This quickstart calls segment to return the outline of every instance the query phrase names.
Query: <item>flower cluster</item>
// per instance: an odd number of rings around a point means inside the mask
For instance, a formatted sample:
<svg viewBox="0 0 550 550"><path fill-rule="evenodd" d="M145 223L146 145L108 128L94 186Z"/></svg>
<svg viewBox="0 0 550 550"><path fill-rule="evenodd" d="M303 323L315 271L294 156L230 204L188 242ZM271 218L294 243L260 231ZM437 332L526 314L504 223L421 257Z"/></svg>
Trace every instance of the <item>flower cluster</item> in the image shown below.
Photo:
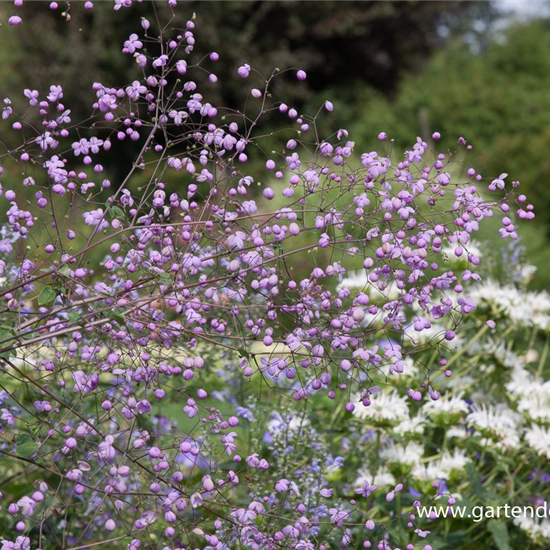
<svg viewBox="0 0 550 550"><path fill-rule="evenodd" d="M472 291L479 306L462 332L463 341L446 366L457 365L453 372L440 373L432 382L437 382L441 397L436 401L425 398L414 404L407 400L405 390L388 386L372 396L370 407L357 407L353 412L356 422L354 438L357 444L355 460L358 467L366 459L377 467L358 471L356 483L373 482L389 491L398 480L405 484L413 495L425 494L433 488L444 498L438 501L445 505L449 492L459 505L472 506L472 498L489 507L507 504L534 506L545 504L549 500L547 462L550 457L550 393L546 365L550 328L547 317L550 312L550 298L547 293L530 292L519 286L503 285L490 281L478 284ZM529 543L546 547L550 538L550 525L547 519L522 517L513 521L519 530L513 533L517 546ZM409 370L392 376L416 377L419 370L429 367L433 351L417 355ZM433 523L429 528L436 533L433 543L448 544L441 534L446 528L459 532L464 527L451 517L447 526L436 531ZM522 314L523 304L533 304L531 317ZM457 548L470 548L464 539L458 539ZM471 531L472 523L465 523L467 532Z"/></svg>
<svg viewBox="0 0 550 550"><path fill-rule="evenodd" d="M516 218L533 219L533 207L503 175L486 180L472 168L463 173L453 153L433 151L420 138L399 158L384 133L379 134L381 151L360 152L344 128L321 138L317 122L334 111L328 99L312 117L272 96L275 78L308 78L302 69L277 70L266 76L245 62L236 72L247 91L246 105L238 110L210 104L207 94L219 82L213 68L220 59L218 52L194 62L194 20L180 24L176 17L158 28L147 20L122 45L122 52L137 64L136 80L119 88L95 81L90 119L75 123L61 85L22 92L29 108L20 113L6 97L2 118L20 140L0 153L2 202L0 260L2 310L0 356L5 389L2 398L2 455L22 484L16 493L4 495L0 520L13 535L2 548L81 548L112 544L132 550L148 548L222 550L229 548L323 550L333 544L430 550L414 514L422 494L431 500L442 488L429 483L449 478L473 460L461 448L446 449L427 463L422 445L407 440L423 434L426 425L455 423L504 449L513 448L519 440L517 412L482 404L471 411L458 389L445 390L456 350L465 341L458 328L488 295L478 286L480 257L474 238L485 218L500 217L502 239L517 239ZM378 459L344 471L345 455L377 438ZM353 424L353 416L373 427L363 434L354 426L336 444L328 439L331 423L326 414ZM110 167L128 147L135 153L124 178L113 177ZM403 461L416 480L429 482L413 494L393 465ZM543 435L534 428L524 436L537 452L545 452ZM403 523L399 541L389 537L395 523ZM522 383L537 386L537 380L518 370ZM545 323L544 305L537 300L540 313L533 323ZM468 151L472 147L461 137L457 146ZM115 9L133 4L116 0Z"/></svg>

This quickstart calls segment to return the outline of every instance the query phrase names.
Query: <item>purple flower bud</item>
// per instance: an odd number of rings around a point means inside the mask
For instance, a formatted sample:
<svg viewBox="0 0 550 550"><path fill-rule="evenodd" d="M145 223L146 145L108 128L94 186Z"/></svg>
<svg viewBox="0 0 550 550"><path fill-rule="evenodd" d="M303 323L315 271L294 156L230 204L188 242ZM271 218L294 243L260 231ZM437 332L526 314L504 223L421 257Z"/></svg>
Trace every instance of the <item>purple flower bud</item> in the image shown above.
<svg viewBox="0 0 550 550"><path fill-rule="evenodd" d="M289 225L289 232L293 235L295 236L299 234L300 233L300 229L298 225L294 222Z"/></svg>
<svg viewBox="0 0 550 550"><path fill-rule="evenodd" d="M243 78L248 78L251 69L250 65L246 64L242 65L244 66L239 67L238 71L237 71L239 76L240 76Z"/></svg>
<svg viewBox="0 0 550 550"><path fill-rule="evenodd" d="M105 524L105 529L109 532L111 532L115 530L116 528L116 524L114 520L112 519L108 519Z"/></svg>

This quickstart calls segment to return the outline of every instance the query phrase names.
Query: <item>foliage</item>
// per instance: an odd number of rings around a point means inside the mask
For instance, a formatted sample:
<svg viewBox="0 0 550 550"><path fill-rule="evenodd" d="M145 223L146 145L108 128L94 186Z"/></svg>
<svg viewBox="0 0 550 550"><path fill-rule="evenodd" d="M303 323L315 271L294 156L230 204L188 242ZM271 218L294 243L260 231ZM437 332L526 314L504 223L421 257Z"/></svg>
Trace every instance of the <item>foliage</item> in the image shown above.
<svg viewBox="0 0 550 550"><path fill-rule="evenodd" d="M209 2L207 11L200 2L187 2L190 13L196 10L200 41L197 45L200 54L225 48L226 66L219 69L219 77L226 77L244 61L241 57L246 51L247 62L254 66L280 66L299 65L313 73L307 83L298 87L291 82L280 82L284 95L295 102L327 88L327 83L339 83L343 89L353 80L367 81L379 89L387 91L393 89L402 71L416 66L432 51L446 43L440 28L445 28L448 34L471 30L472 21L490 21L494 16L494 8L487 2L449 2L444 6L435 3L383 2L348 2L344 10L338 1L319 2L313 10L310 5L297 1L275 2ZM58 13L63 10L36 10L30 5L20 7L25 22L5 49L17 47L33 54L14 74L13 55L9 56L6 72L24 81L26 86L39 87L49 83L49 78L66 81L76 76L75 89L84 94L90 93L79 75L86 74L98 81L119 70L122 85L129 77L129 71L110 53L133 31L141 16L152 17L146 3L134 5L131 13L124 9L113 14L110 4L99 3L91 10L67 9L71 20L69 25ZM227 83L215 99L227 104L240 100L241 90L227 78ZM158 18L169 13L165 3L157 2L154 7ZM51 65L50 58L65 62ZM73 45L70 49L61 47L68 41Z"/></svg>
<svg viewBox="0 0 550 550"><path fill-rule="evenodd" d="M308 81L304 69L276 69L268 75L244 62L235 75L246 98L241 109L216 104L210 97L223 83L214 71L222 54L195 55L195 19L181 20L171 0L156 21L155 8L123 42L122 53L133 64L134 75L126 84L93 82L91 112L81 121L74 114L85 109L57 82L44 89L24 88L24 106L6 96L1 116L11 132L0 153L2 185L0 341L3 485L2 550L79 549L112 545L133 549L320 549L334 547L431 550L462 537L463 531L435 533L433 547L419 514L465 466L470 479L463 492L492 500L493 488L500 491L510 473L497 461L471 469L480 446L498 453L523 443L542 455L546 447L518 419L515 434L500 433L474 419L476 407L490 406L472 393L468 404L448 382L456 369L461 390L469 391L468 373L479 365L486 391L522 412L521 394L499 395L505 380L493 377L479 340L501 322L496 348L517 326L547 330L549 307L541 295L528 298L538 314L526 313L523 295L497 289L494 308L487 288L479 287L481 255L473 238L485 222L497 220L503 245L517 240L516 219L533 220L533 206L504 173L485 181L476 170L460 168L469 143L459 137L459 152L445 152L418 138L397 162L386 134L379 134L381 152L361 152L345 129L320 134L318 122L333 115L334 104L326 99L310 116L278 99L276 81ZM523 537L493 522L486 528L500 548ZM123 144L132 155L115 182L103 165L116 163ZM472 431L468 446L449 440L452 423ZM115 11L132 11L132 0L115 0ZM515 370L536 388L539 374ZM455 399L459 409L447 419L448 401ZM8 24L18 29L26 20L11 15ZM453 510L454 498L448 494L447 510ZM272 132L274 118L284 130ZM392 452L407 459L403 468ZM528 472L515 468L523 483Z"/></svg>

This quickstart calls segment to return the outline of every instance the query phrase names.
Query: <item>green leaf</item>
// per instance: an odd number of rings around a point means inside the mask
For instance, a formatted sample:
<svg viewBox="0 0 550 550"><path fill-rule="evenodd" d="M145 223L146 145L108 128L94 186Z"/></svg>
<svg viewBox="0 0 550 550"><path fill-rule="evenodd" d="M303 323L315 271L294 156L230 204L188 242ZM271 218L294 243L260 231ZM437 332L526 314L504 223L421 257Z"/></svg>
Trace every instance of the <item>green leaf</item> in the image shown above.
<svg viewBox="0 0 550 550"><path fill-rule="evenodd" d="M123 315L125 311L124 310L123 308L117 308L113 311L112 316L112 318L120 324L123 325L125 324L125 319Z"/></svg>
<svg viewBox="0 0 550 550"><path fill-rule="evenodd" d="M168 286L172 284L173 282L173 276L168 273L163 272L158 274L161 284Z"/></svg>
<svg viewBox="0 0 550 550"><path fill-rule="evenodd" d="M39 445L34 441L27 434L23 434L18 436L16 440L16 449L17 455L24 458L28 458L36 453L39 449Z"/></svg>
<svg viewBox="0 0 550 550"><path fill-rule="evenodd" d="M56 298L56 293L52 287L46 286L41 291L38 297L38 304L41 305L45 305L52 301Z"/></svg>
<svg viewBox="0 0 550 550"><path fill-rule="evenodd" d="M117 217L124 218L124 213L122 209L117 206L113 205L112 204L109 208L109 213L112 219L113 218Z"/></svg>
<svg viewBox="0 0 550 550"><path fill-rule="evenodd" d="M496 546L500 550L512 550L510 545L510 541L507 527L506 523L502 521L490 520L487 525L488 529L491 533Z"/></svg>
<svg viewBox="0 0 550 550"><path fill-rule="evenodd" d="M81 321L81 316L77 313L72 312L68 314L68 318L71 324L75 324Z"/></svg>
<svg viewBox="0 0 550 550"><path fill-rule="evenodd" d="M13 332L5 330L0 330L0 342L8 341L3 343L0 347L5 347L10 344L10 339L13 345L15 345L14 336ZM13 348L6 351L0 353L0 357L3 358L8 359L17 355L17 350Z"/></svg>
<svg viewBox="0 0 550 550"><path fill-rule="evenodd" d="M17 352L16 349L11 349L0 353L0 357L6 359L10 359L11 357L15 357L17 356Z"/></svg>
<svg viewBox="0 0 550 550"><path fill-rule="evenodd" d="M475 495L483 504L496 503L498 502L498 495L488 489L482 482L481 477L479 473L472 464L466 465L466 472L467 476L470 480L470 484Z"/></svg>
<svg viewBox="0 0 550 550"><path fill-rule="evenodd" d="M250 353L243 347L244 348L239 348L238 352L239 356L239 357L243 358L250 359Z"/></svg>

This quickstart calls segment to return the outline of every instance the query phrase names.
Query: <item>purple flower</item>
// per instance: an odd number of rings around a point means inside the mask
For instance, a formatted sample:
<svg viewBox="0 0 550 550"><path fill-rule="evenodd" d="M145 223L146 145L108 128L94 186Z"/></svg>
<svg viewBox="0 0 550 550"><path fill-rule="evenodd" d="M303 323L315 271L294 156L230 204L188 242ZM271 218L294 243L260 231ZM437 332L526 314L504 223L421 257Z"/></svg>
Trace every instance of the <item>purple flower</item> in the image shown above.
<svg viewBox="0 0 550 550"><path fill-rule="evenodd" d="M354 493L364 497L367 498L375 491L377 490L377 486L375 485L370 485L367 481L363 481L361 488L355 489Z"/></svg>
<svg viewBox="0 0 550 550"><path fill-rule="evenodd" d="M74 392L81 392L85 394L89 393L97 388L99 381L99 375L95 374L87 375L82 371L75 371L71 375L75 383L74 388Z"/></svg>
<svg viewBox="0 0 550 550"><path fill-rule="evenodd" d="M38 104L38 100L39 92L36 90L25 89L24 92L25 97L29 98L29 103L32 107Z"/></svg>
<svg viewBox="0 0 550 550"><path fill-rule="evenodd" d="M51 102L57 102L63 98L63 91L61 86L53 85L51 86L50 87L50 92L47 97L47 99Z"/></svg>
<svg viewBox="0 0 550 550"><path fill-rule="evenodd" d="M290 482L286 479L282 479L278 481L277 481L275 485L275 490L279 493L286 492L289 490L290 486Z"/></svg>
<svg viewBox="0 0 550 550"><path fill-rule="evenodd" d="M8 24L11 26L17 26L22 24L22 18L18 16L12 15L14 16L10 16L8 20ZM15 549L14 547L14 550L18 550L20 549Z"/></svg>
<svg viewBox="0 0 550 550"><path fill-rule="evenodd" d="M488 188L493 191L497 188L501 189L502 191L505 187L505 183L504 179L509 175L507 173L503 173L499 175L499 177L494 179L491 183Z"/></svg>
<svg viewBox="0 0 550 550"><path fill-rule="evenodd" d="M137 34L134 33L130 35L129 39L124 42L124 50L123 48L124 53L134 54L137 49L141 49L143 47L143 43L139 39Z"/></svg>

